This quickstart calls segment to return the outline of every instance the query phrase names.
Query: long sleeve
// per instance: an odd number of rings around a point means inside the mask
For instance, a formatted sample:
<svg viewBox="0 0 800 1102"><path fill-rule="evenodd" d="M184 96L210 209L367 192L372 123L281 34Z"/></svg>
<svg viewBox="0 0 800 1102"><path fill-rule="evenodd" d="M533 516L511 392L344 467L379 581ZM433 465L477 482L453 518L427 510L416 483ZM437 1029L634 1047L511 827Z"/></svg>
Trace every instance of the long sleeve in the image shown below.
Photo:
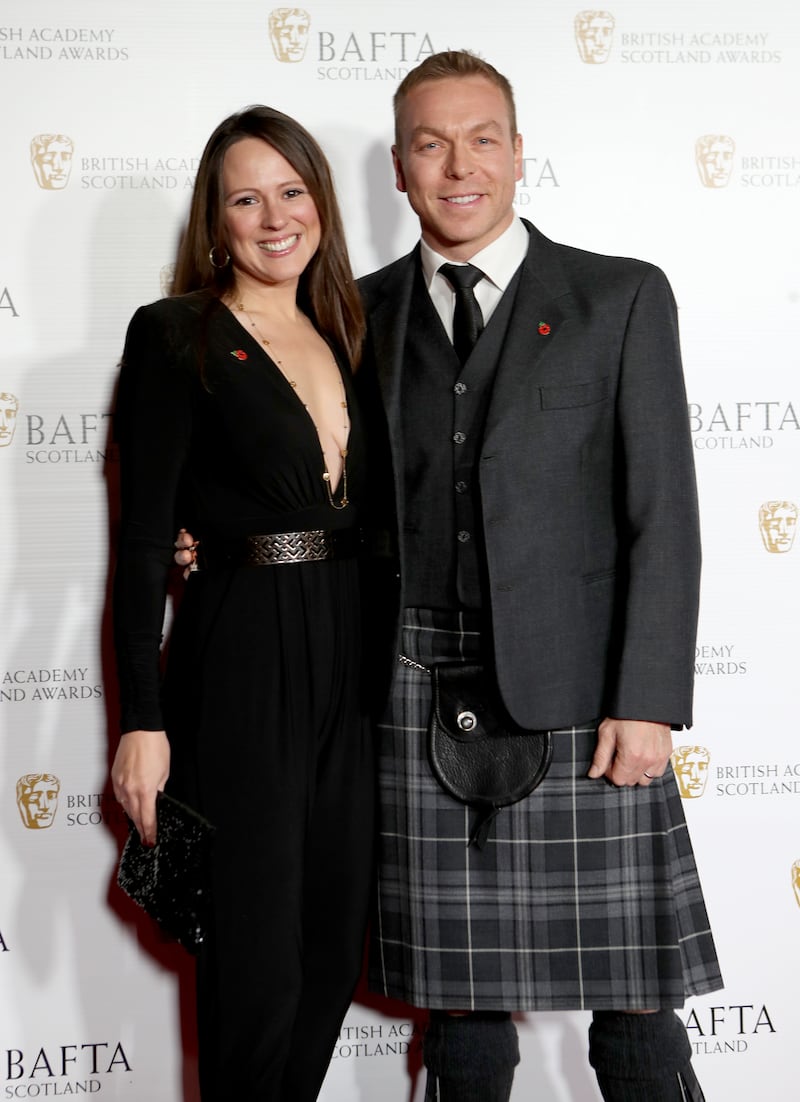
<svg viewBox="0 0 800 1102"><path fill-rule="evenodd" d="M619 452L617 468L621 473L620 543L625 564L624 623L620 624L622 650L609 697L610 715L691 726L691 706L700 573L700 537L693 457L679 347L677 313L670 287L660 270L649 267L631 309L623 349L617 404Z"/></svg>
<svg viewBox="0 0 800 1102"><path fill-rule="evenodd" d="M178 339L171 318L173 304L167 301L139 309L130 322L122 361L115 418L121 468L121 526L118 558L114 584L114 630L120 688L122 731L163 728L160 701L160 654L168 573L172 562L176 517L176 499L191 439L192 387L197 383L185 345Z"/></svg>

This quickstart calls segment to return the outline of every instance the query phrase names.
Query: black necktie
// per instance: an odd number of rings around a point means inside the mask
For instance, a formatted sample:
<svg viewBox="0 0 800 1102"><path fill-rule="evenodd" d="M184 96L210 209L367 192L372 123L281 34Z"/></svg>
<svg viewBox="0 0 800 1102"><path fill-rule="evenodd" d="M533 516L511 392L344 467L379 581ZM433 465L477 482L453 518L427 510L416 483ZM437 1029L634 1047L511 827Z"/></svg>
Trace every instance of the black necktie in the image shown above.
<svg viewBox="0 0 800 1102"><path fill-rule="evenodd" d="M439 270L448 279L455 291L455 307L453 321L453 345L461 363L465 363L483 329L483 317L473 289L483 277L483 273L471 264L457 265L447 263L440 266Z"/></svg>

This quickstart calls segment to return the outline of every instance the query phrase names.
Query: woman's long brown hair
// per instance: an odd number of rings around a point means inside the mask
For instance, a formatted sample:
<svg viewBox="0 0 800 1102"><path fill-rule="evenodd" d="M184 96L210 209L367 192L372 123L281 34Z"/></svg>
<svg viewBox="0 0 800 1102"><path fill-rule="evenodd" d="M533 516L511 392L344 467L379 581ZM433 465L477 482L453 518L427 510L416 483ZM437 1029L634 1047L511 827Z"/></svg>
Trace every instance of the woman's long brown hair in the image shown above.
<svg viewBox="0 0 800 1102"><path fill-rule="evenodd" d="M359 360L365 329L364 313L351 269L330 166L318 143L296 120L272 108L256 104L225 119L209 138L199 164L187 225L179 248L172 294L180 294L203 289L212 290L219 298L233 290L235 276L232 265L214 268L208 256L212 248L221 260L227 252L223 214L222 167L227 149L244 138L259 138L280 153L301 177L316 205L321 227L320 246L300 278L297 302L311 317L320 331L355 370Z"/></svg>

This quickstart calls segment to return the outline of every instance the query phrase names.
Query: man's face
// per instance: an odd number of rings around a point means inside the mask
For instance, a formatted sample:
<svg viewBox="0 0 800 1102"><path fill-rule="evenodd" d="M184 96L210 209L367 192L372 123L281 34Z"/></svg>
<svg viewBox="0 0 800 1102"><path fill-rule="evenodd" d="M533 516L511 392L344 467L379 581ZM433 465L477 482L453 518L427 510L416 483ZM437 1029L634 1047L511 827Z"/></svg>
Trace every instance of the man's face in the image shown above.
<svg viewBox="0 0 800 1102"><path fill-rule="evenodd" d="M0 396L0 447L9 445L13 437L16 424L17 414L18 409L16 400L6 397Z"/></svg>
<svg viewBox="0 0 800 1102"><path fill-rule="evenodd" d="M54 779L44 778L34 783L20 795L20 811L26 826L32 829L44 829L52 825L56 813L58 801L58 786Z"/></svg>
<svg viewBox="0 0 800 1102"><path fill-rule="evenodd" d="M52 190L59 190L65 187L69 179L73 150L71 142L59 139L55 139L49 142L34 155L33 164L35 174L41 187Z"/></svg>
<svg viewBox="0 0 800 1102"><path fill-rule="evenodd" d="M449 260L466 261L494 240L512 223L515 184L522 176L522 137L511 133L508 108L503 92L482 76L470 76L428 81L409 92L398 119L398 143L393 149L397 189L408 194L409 202L420 220L424 241Z"/></svg>

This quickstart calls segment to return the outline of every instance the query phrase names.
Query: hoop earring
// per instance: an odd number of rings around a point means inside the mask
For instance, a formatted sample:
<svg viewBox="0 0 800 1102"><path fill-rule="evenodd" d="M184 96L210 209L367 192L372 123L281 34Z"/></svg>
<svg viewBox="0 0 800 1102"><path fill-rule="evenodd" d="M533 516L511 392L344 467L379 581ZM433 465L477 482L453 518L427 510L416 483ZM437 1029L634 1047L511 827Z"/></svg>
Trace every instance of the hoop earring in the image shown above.
<svg viewBox="0 0 800 1102"><path fill-rule="evenodd" d="M224 246L212 246L208 254L209 261L212 267L219 270L227 267L230 262L230 256L227 250ZM217 254L221 252L224 253L224 259L219 263Z"/></svg>

